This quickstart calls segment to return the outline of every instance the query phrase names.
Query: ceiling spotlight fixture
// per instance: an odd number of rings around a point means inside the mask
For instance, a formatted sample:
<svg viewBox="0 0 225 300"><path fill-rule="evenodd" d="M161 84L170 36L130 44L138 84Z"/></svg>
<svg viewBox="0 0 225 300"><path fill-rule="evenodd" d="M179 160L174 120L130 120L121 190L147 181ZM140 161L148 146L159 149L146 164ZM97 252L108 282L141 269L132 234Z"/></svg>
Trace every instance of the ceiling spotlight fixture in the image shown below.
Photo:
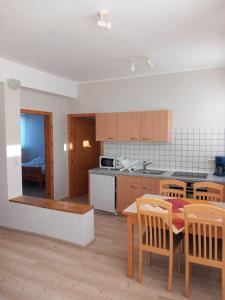
<svg viewBox="0 0 225 300"><path fill-rule="evenodd" d="M151 61L149 57L146 61L147 64L150 69L154 68L154 65Z"/></svg>
<svg viewBox="0 0 225 300"><path fill-rule="evenodd" d="M152 62L149 57L135 57L137 58L133 58L129 60L130 64L130 68L132 72L135 72L136 70L136 64L140 63L144 63L147 64L148 68L150 69L154 68L154 64Z"/></svg>
<svg viewBox="0 0 225 300"><path fill-rule="evenodd" d="M105 18L107 18L109 15L108 11L103 9L102 9L98 12L99 20L97 22L97 26L101 28L103 28L109 31L111 30L111 23L110 21L106 21Z"/></svg>
<svg viewBox="0 0 225 300"><path fill-rule="evenodd" d="M132 60L131 62L131 71L134 72L135 72L135 64Z"/></svg>

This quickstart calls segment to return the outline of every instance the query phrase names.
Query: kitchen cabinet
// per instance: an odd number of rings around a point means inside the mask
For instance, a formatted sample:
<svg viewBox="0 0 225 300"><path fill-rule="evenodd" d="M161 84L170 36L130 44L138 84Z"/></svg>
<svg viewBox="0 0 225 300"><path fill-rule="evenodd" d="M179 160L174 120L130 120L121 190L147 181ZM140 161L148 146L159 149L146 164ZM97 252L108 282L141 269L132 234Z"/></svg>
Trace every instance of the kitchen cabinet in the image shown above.
<svg viewBox="0 0 225 300"><path fill-rule="evenodd" d="M96 141L141 141L164 142L169 142L171 139L171 112L167 110L161 110L159 111L133 112L107 113L100 113L96 114Z"/></svg>
<svg viewBox="0 0 225 300"><path fill-rule="evenodd" d="M127 207L131 204L136 201L136 199L144 195L145 194L159 194L159 179L151 178L152 177L134 176L126 176L121 175L117 176L117 212L121 212Z"/></svg>
<svg viewBox="0 0 225 300"><path fill-rule="evenodd" d="M116 141L117 139L117 118L118 114L116 113L99 113L97 114L96 115L96 140L99 141Z"/></svg>
<svg viewBox="0 0 225 300"><path fill-rule="evenodd" d="M118 135L117 140L120 141L136 141L140 140L141 120L141 113L139 112L122 112L118 113Z"/></svg>
<svg viewBox="0 0 225 300"><path fill-rule="evenodd" d="M151 111L141 112L141 139L142 141L163 142L169 142L171 139L171 112L167 110L162 110L158 111Z"/></svg>

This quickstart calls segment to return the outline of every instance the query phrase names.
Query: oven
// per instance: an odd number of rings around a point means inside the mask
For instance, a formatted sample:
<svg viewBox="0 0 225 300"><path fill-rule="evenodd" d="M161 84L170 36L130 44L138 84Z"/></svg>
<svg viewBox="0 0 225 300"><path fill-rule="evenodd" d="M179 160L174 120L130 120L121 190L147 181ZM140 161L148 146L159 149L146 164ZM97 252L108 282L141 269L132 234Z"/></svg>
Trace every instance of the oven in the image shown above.
<svg viewBox="0 0 225 300"><path fill-rule="evenodd" d="M193 181L189 181L185 180L186 184L187 184L186 189L187 198L193 199L193 186L194 182ZM183 188L174 185L170 185L171 188L174 189L180 190ZM201 190L203 192L207 192L207 189L206 188L202 188L197 190Z"/></svg>

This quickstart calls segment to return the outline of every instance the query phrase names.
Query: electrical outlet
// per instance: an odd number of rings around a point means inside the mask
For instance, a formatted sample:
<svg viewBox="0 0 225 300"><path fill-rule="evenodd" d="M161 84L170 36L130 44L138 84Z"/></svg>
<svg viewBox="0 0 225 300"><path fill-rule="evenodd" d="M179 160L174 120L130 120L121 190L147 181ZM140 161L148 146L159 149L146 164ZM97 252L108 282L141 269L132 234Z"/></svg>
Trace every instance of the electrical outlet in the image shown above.
<svg viewBox="0 0 225 300"><path fill-rule="evenodd" d="M213 159L209 159L208 162L210 164L214 164L215 162L215 160Z"/></svg>

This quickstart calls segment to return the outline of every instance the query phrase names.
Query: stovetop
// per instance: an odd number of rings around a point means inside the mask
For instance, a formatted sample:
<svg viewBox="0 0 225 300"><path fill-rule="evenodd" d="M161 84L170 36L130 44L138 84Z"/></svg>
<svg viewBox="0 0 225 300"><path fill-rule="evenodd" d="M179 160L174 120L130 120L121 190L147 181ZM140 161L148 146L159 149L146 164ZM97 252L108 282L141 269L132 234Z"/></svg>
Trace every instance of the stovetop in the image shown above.
<svg viewBox="0 0 225 300"><path fill-rule="evenodd" d="M190 172L177 171L175 172L170 176L179 177L195 178L205 179L206 177L207 179L208 173L204 173Z"/></svg>

